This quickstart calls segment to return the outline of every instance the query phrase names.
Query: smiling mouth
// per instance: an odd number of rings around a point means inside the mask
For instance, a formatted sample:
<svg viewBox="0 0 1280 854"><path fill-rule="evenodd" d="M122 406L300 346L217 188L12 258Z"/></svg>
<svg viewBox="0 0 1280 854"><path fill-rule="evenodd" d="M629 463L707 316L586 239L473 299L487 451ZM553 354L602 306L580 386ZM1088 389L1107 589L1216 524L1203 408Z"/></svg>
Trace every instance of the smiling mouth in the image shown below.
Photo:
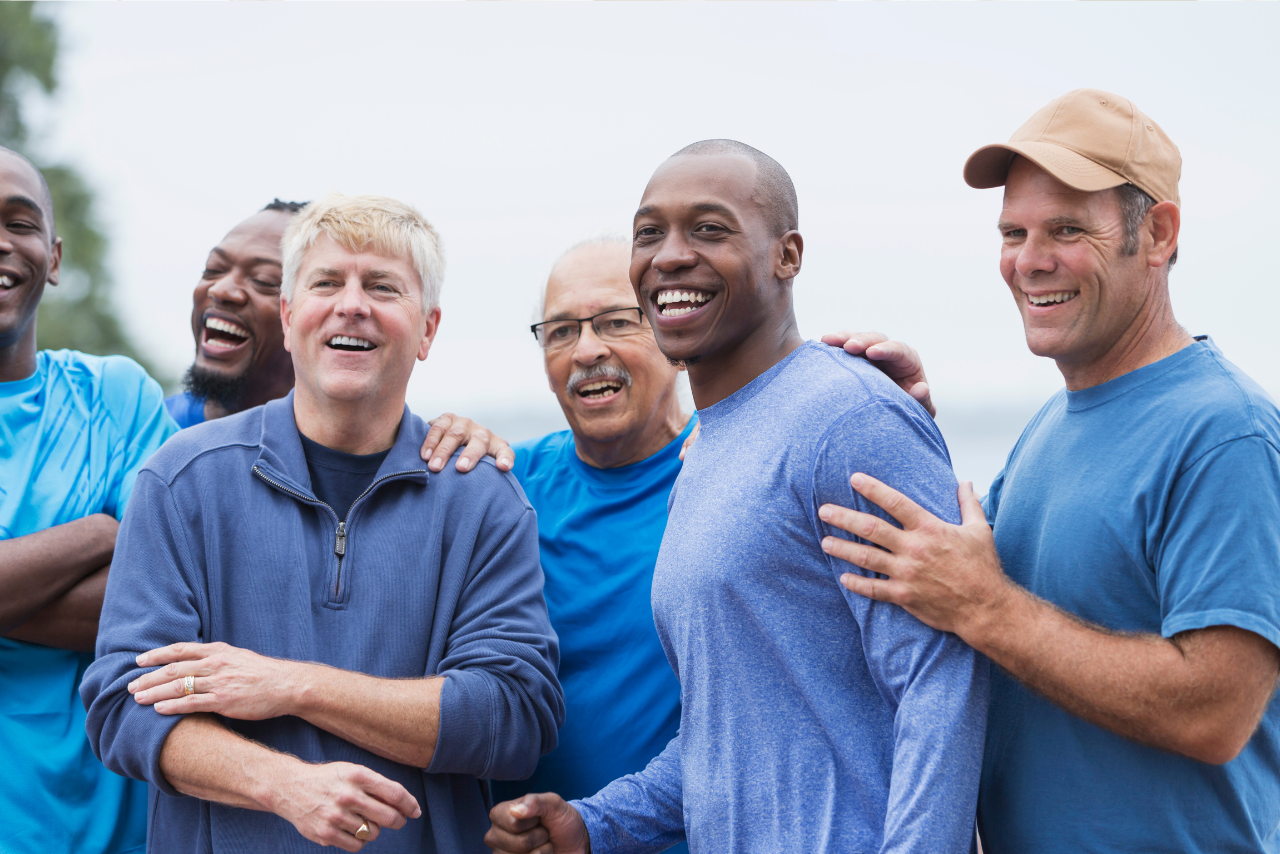
<svg viewBox="0 0 1280 854"><path fill-rule="evenodd" d="M684 315L702 308L715 297L715 293L698 290L687 290L665 289L657 292L655 299L659 314L664 317L675 317Z"/></svg>
<svg viewBox="0 0 1280 854"><path fill-rule="evenodd" d="M14 278L7 274L0 275L0 289L8 290L18 286L19 282Z"/></svg>
<svg viewBox="0 0 1280 854"><path fill-rule="evenodd" d="M590 380L581 384L575 388L575 393L582 398L589 400L599 400L619 392L626 384L620 379L608 378L603 379Z"/></svg>
<svg viewBox="0 0 1280 854"><path fill-rule="evenodd" d="M1080 294L1077 290L1070 292L1059 292L1036 295L1027 294L1027 298L1029 303L1034 306L1048 306L1061 304L1070 301Z"/></svg>
<svg viewBox="0 0 1280 854"><path fill-rule="evenodd" d="M215 317L207 317L205 321L203 343L213 349L229 350L241 346L250 336L250 332L244 327L236 323Z"/></svg>
<svg viewBox="0 0 1280 854"><path fill-rule="evenodd" d="M331 349L352 352L360 352L369 351L376 348L376 345L366 339L350 336L333 336L326 344Z"/></svg>

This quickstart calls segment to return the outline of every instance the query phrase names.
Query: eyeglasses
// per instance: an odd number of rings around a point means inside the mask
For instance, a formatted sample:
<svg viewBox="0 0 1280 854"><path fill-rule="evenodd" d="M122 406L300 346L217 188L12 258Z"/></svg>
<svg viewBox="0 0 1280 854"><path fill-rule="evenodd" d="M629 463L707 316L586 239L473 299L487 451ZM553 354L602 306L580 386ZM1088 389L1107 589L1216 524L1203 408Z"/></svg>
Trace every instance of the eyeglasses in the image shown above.
<svg viewBox="0 0 1280 854"><path fill-rule="evenodd" d="M610 310L587 318L554 320L533 324L530 328L539 344L547 351L561 350L575 345L579 338L582 324L590 322L596 335L604 341L620 341L646 331L647 325L641 308L637 306Z"/></svg>

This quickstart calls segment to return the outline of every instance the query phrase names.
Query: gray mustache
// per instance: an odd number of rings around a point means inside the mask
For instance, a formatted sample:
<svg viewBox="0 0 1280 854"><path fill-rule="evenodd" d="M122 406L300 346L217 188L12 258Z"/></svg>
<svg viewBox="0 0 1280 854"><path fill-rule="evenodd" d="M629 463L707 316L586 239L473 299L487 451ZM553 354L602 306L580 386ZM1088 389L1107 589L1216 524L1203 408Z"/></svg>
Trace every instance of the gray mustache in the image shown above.
<svg viewBox="0 0 1280 854"><path fill-rule="evenodd" d="M620 366L609 364L601 364L585 368L581 368L574 371L569 378L566 384L566 390L567 394L573 394L576 386L585 381L600 379L615 379L623 382L628 388L632 383L632 377L626 369Z"/></svg>

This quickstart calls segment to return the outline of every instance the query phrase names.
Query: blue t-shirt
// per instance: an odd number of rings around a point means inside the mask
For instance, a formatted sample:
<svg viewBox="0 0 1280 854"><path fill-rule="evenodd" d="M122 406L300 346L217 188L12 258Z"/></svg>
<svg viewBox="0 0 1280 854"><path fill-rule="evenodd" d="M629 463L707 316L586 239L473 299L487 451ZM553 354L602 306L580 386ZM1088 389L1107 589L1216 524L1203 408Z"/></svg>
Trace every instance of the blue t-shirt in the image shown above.
<svg viewBox="0 0 1280 854"><path fill-rule="evenodd" d="M64 350L38 352L36 373L26 379L0 384L0 538L18 538L99 512L122 518L137 473L146 459L177 429L162 405L162 390L134 361L121 357L99 357ZM146 785L112 774L95 759L85 734L85 711L78 695L80 680L93 655L0 638L0 751L5 771L0 787L0 851L9 854L72 852L79 854L116 854L141 848L145 841Z"/></svg>
<svg viewBox="0 0 1280 854"><path fill-rule="evenodd" d="M1152 364L1086 390L1057 393L1029 423L985 500L999 555L1009 576L1031 592L1090 622L1112 630L1170 635L1216 625L1236 625L1280 645L1280 413L1264 392L1206 340ZM1070 715L997 670L993 687L980 808L981 833L991 852L1261 852L1280 852L1280 704L1272 700L1254 736L1236 759L1218 767L1137 744Z"/></svg>
<svg viewBox="0 0 1280 854"><path fill-rule="evenodd" d="M316 497L330 506L341 521L345 521L353 503L370 485L390 450L366 455L351 454L328 448L299 433L312 489Z"/></svg>
<svg viewBox="0 0 1280 854"><path fill-rule="evenodd" d="M867 361L811 341L720 403L700 411L702 430L677 481L653 583L652 601L659 638L681 682L683 706L679 734L643 772L616 781L597 795L575 803L588 827L594 852L652 852L686 835L694 854L759 854L763 852L883 852L957 854L970 852L987 710L989 663L954 636L929 628L901 608L850 594L837 581L842 572L858 570L822 552L821 538L840 533L817 518L821 504L835 503L875 512L848 484L851 472L866 472L901 490L942 518L959 521L955 480L943 439L928 414Z"/></svg>
<svg viewBox="0 0 1280 854"><path fill-rule="evenodd" d="M533 791L553 791L568 799L590 796L618 777L639 771L675 737L680 719L680 686L658 641L650 601L653 572L666 523L669 494L681 467L679 451L697 419L693 417L679 436L658 452L637 463L609 470L590 467L577 456L571 430L517 445L514 472L537 515L548 612L561 644L560 680L566 696L566 718L557 748L542 758L534 775L524 782L494 784L496 799L505 800Z"/></svg>
<svg viewBox="0 0 1280 854"><path fill-rule="evenodd" d="M188 392L184 391L164 399L165 408L181 430L205 421L204 406L205 401L194 397Z"/></svg>

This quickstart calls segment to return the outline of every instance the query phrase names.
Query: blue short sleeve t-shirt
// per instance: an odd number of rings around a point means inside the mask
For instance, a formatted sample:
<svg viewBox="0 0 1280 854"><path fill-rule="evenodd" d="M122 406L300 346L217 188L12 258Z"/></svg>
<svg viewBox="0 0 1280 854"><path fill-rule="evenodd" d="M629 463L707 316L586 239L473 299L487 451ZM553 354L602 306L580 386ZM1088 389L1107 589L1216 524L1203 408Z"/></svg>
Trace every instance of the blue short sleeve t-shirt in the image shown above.
<svg viewBox="0 0 1280 854"><path fill-rule="evenodd" d="M192 396L189 392L184 391L164 399L165 408L181 430L205 422L204 407L205 400Z"/></svg>
<svg viewBox="0 0 1280 854"><path fill-rule="evenodd" d="M1165 636L1222 624L1249 630L1280 646L1280 411L1261 389L1205 339L1171 356L1096 387L1056 395L1027 426L985 501L1001 561L1012 580L1063 609L1108 629ZM989 851L1059 852L1280 852L1280 703L1271 701L1253 738L1237 758L1219 767L1142 746L1074 717L995 669L980 804L981 833Z"/></svg>
<svg viewBox="0 0 1280 854"><path fill-rule="evenodd" d="M697 419L691 419L679 436L657 453L635 464L611 469L592 468L577 456L571 431L558 432L517 446L514 472L537 515L546 597L551 620L561 643L560 678L566 697L566 718L557 748L542 758L533 777L518 783L495 783L495 797L502 801L532 791L553 791L569 799L589 796L617 778L640 770L664 749L677 732L680 716L680 685L667 660L655 630L650 599L653 574L666 522L669 495L681 468L679 451Z"/></svg>
<svg viewBox="0 0 1280 854"><path fill-rule="evenodd" d="M137 473L147 458L178 429L164 408L161 387L134 362L122 357L98 357L65 350L39 352L35 374L0 387L0 539L18 538L99 512L122 518ZM111 774L95 759L85 734L85 712L78 694L80 680L93 655L0 638L0 757L4 758L7 782L0 787L0 850L7 854L61 852L116 854L141 848L145 839L146 785Z"/></svg>

